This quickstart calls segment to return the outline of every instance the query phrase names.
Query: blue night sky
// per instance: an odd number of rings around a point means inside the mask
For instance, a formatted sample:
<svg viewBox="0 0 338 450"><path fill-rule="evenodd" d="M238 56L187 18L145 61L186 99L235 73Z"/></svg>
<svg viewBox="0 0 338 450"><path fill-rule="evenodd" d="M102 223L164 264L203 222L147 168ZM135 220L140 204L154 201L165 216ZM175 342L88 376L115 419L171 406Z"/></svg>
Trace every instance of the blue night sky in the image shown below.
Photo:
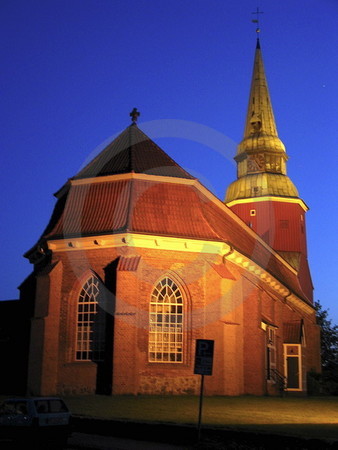
<svg viewBox="0 0 338 450"><path fill-rule="evenodd" d="M54 193L103 147L104 143L130 124L129 112L136 106L141 112L139 126L174 159L223 200L227 186L237 177L233 157L243 134L256 39L255 26L252 22L257 5L264 12L260 17L260 40L278 131L289 155L288 174L298 188L301 197L310 208L307 217L308 248L316 299L320 301L334 323L338 323L337 228L337 168L338 164L337 141L338 67L337 36L338 0L227 0L0 0L1 114L1 248L2 300L19 298L17 288L31 271L30 263L21 256L35 244L47 223L55 203Z"/></svg>

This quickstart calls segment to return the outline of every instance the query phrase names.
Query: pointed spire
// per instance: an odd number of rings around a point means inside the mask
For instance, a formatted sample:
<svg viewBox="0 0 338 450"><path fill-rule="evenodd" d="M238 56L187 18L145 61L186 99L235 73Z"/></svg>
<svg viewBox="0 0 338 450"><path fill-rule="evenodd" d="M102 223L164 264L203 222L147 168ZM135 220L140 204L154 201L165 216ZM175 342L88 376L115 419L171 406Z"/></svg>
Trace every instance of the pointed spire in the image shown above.
<svg viewBox="0 0 338 450"><path fill-rule="evenodd" d="M261 48L259 38L257 38L256 50L255 53L254 64L249 101L245 130L244 134L244 138L250 137L251 135L259 132L263 132L269 135L278 137L277 130L272 107L262 56Z"/></svg>
<svg viewBox="0 0 338 450"><path fill-rule="evenodd" d="M257 37L250 93L243 140L239 143L235 159L237 166L237 180L228 187L226 195L226 203L247 198L266 196L298 197L298 192L290 179L286 176L287 171L286 163L288 159L283 142L279 139L263 63L260 41Z"/></svg>
<svg viewBox="0 0 338 450"><path fill-rule="evenodd" d="M256 171L264 172L266 171L286 174L286 162L288 158L286 154L284 145L278 136L273 110L263 63L260 41L257 37L251 86L243 140L238 144L237 154L235 158L238 164L238 176L240 177ZM253 160L260 162L256 170L256 163L252 164ZM271 164L272 160L279 161ZM280 157L275 156L279 153ZM265 159L266 164L262 163Z"/></svg>

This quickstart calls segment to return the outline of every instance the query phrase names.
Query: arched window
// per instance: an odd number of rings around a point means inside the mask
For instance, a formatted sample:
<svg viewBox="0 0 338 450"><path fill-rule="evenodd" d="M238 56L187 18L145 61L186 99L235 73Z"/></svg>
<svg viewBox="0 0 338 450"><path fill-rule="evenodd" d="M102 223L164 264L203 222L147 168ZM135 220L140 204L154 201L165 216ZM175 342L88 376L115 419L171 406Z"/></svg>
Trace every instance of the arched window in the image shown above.
<svg viewBox="0 0 338 450"><path fill-rule="evenodd" d="M175 282L168 277L165 277L158 283L151 294L150 308L149 348L149 362L162 362L181 363L183 360L183 297L179 288Z"/></svg>
<svg viewBox="0 0 338 450"><path fill-rule="evenodd" d="M83 360L102 361L104 358L106 317L105 312L100 301L100 282L93 274L84 284L79 294L77 312L77 328L76 351L76 360Z"/></svg>

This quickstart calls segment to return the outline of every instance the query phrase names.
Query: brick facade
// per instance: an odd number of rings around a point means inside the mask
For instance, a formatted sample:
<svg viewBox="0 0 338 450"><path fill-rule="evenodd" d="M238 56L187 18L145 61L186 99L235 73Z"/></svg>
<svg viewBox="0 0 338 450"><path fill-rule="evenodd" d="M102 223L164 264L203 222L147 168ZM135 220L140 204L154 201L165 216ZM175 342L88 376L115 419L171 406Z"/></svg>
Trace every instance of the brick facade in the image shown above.
<svg viewBox="0 0 338 450"><path fill-rule="evenodd" d="M111 394L198 394L200 376L193 373L194 363L195 341L200 338L213 339L215 343L213 375L205 379L205 395L278 394L274 381L267 381L266 342L266 331L262 329L262 320L273 324L276 334L276 368L281 374L285 373L283 322L304 320L305 340L302 346L302 391L306 391L306 374L310 369L321 370L318 353L319 335L314 312L305 314L264 284L257 276L229 261L224 262L219 255L155 249L131 248L126 245L118 248L101 248L86 251L78 250L55 252L49 268L37 277L37 294L32 328L28 388L29 394L86 394L100 392ZM161 362L148 362L149 331L149 304L152 291L157 282L165 275L175 281L183 293L184 318L183 361L179 363ZM107 331L106 360L102 363L91 361L76 361L75 350L78 296L82 286L92 273L109 289L109 305L107 309ZM136 257L139 261L135 270L118 269L119 258L131 259ZM228 278L223 277L213 268L213 264L226 266Z"/></svg>

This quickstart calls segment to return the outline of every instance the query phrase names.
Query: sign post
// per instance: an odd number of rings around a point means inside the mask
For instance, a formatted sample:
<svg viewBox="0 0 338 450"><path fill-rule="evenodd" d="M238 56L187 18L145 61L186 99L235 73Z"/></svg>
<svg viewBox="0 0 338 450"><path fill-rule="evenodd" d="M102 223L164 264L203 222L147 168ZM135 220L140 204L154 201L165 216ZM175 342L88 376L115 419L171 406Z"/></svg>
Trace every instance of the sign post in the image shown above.
<svg viewBox="0 0 338 450"><path fill-rule="evenodd" d="M200 436L202 413L203 400L204 380L204 375L212 375L213 358L214 348L214 340L198 339L196 341L196 348L195 359L194 374L201 374L200 397L199 405L198 428L198 440L200 440Z"/></svg>

